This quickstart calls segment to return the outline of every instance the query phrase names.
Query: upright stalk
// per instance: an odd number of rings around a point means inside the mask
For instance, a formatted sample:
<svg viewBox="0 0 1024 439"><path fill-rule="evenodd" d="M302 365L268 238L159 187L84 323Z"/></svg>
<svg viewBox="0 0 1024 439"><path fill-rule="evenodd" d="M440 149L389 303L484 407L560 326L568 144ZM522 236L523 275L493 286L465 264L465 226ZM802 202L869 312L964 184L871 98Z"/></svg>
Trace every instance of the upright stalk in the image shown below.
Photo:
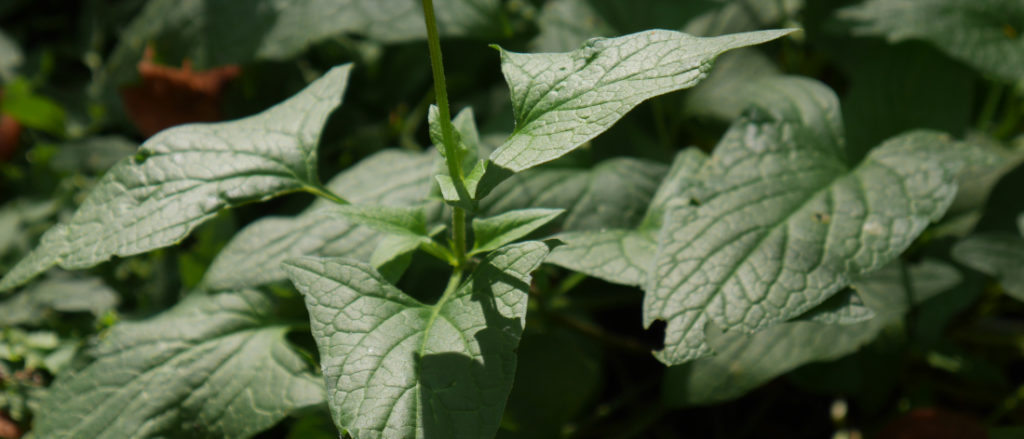
<svg viewBox="0 0 1024 439"><path fill-rule="evenodd" d="M470 197L466 188L462 168L461 159L454 135L454 128L451 121L440 43L432 0L422 0L422 4L427 31L428 43L434 82L435 93L439 114L439 122L441 126L443 147L445 152L445 158L451 179L462 201L470 201ZM466 214L464 208L457 206L453 206L453 249L457 262L457 271L461 270L466 260Z"/></svg>

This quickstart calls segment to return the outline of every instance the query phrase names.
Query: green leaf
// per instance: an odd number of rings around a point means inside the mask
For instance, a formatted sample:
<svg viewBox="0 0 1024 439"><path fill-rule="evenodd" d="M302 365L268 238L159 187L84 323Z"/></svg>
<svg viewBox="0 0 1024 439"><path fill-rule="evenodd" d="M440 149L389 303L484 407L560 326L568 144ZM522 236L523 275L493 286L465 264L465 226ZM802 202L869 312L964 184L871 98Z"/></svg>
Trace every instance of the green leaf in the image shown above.
<svg viewBox="0 0 1024 439"><path fill-rule="evenodd" d="M891 43L909 40L920 40L929 42L953 57L987 74L1014 84L1024 80L1024 4L1016 0L870 0L839 10L839 17L856 22L854 32L861 35L885 36Z"/></svg>
<svg viewBox="0 0 1024 439"><path fill-rule="evenodd" d="M49 98L38 94L32 89L32 85L25 78L19 78L4 85L3 95L0 101L0 111L12 117L26 127L40 130L62 138L65 134L66 114L64 108Z"/></svg>
<svg viewBox="0 0 1024 439"><path fill-rule="evenodd" d="M686 196L698 182L694 178L708 157L698 149L690 148L678 153L672 166L654 196L643 221L635 227L567 232L554 236L565 244L554 248L545 261L614 283L629 285L640 285L644 283L657 248L656 238L667 206L674 199Z"/></svg>
<svg viewBox="0 0 1024 439"><path fill-rule="evenodd" d="M137 156L123 160L108 171L68 222L57 225L43 236L38 247L0 280L0 290L12 289L54 265L69 269L89 268L116 256L130 256L173 244L187 236L196 226L212 217L220 210L247 202L262 200L317 184L316 163L320 133L328 116L340 102L347 83L350 65L335 68L294 97L257 115L231 122L186 125L165 130L143 143Z"/></svg>
<svg viewBox="0 0 1024 439"><path fill-rule="evenodd" d="M878 146L859 164L852 167L845 163L842 141L835 95L823 86L805 82L806 92L791 96L779 94L782 99L765 108L771 118L757 111L735 123L721 140L703 173L703 187L695 193L696 206L680 206L669 213L658 240L658 253L645 298L644 325L663 318L667 323L665 349L656 354L665 364L679 364L712 352L704 340L704 324L711 321L724 330L759 331L807 312L849 284L852 279L881 267L908 247L929 223L939 219L954 199L959 174L965 166L990 161L992 157L970 144L951 141L946 135L923 131L905 133Z"/></svg>
<svg viewBox="0 0 1024 439"><path fill-rule="evenodd" d="M0 327L24 325L34 325L44 322L47 314L53 311L64 313L79 312L89 312L98 317L108 310L115 308L120 300L119 294L98 279L92 278L54 277L41 282L0 303Z"/></svg>
<svg viewBox="0 0 1024 439"><path fill-rule="evenodd" d="M427 229L426 213L424 207L393 206L377 205L350 205L335 206L322 210L318 213L322 219L337 215L345 218L351 221L385 233L415 238L428 238Z"/></svg>
<svg viewBox="0 0 1024 439"><path fill-rule="evenodd" d="M497 430L515 372L515 353L524 325L531 271L539 265L548 251L543 243L532 241L504 247L491 253L456 290L447 292L437 304L429 305L417 301L386 282L372 267L351 260L302 258L286 261L286 270L307 301L312 331L319 348L328 391L328 400L336 425L357 439L372 437L492 437Z"/></svg>
<svg viewBox="0 0 1024 439"><path fill-rule="evenodd" d="M380 232L336 216L323 217L322 211L336 206L331 202L319 198L313 205L295 217L265 217L251 224L237 234L217 256L206 273L202 283L203 288L217 290L250 287L287 279L287 275L281 267L283 260L298 256L344 257L369 262L382 236ZM432 150L421 154L395 150L385 150L367 158L334 178L325 186L333 192L345 194L347 200L354 203L396 206L406 206L423 202L430 190L436 155Z"/></svg>
<svg viewBox="0 0 1024 439"><path fill-rule="evenodd" d="M490 160L499 167L518 172L564 155L606 130L635 106L649 98L695 85L705 77L715 57L728 50L767 42L793 32L789 30L761 31L709 38L694 37L680 32L653 30L610 39L597 38L590 40L574 52L550 54L522 54L501 50L502 69L510 88L516 123L515 131L505 143L491 154Z"/></svg>
<svg viewBox="0 0 1024 439"><path fill-rule="evenodd" d="M211 296L192 295L170 310L146 321L118 324L86 352L88 364L58 377L37 411L33 431L37 437L55 438L146 437L244 438L272 426L293 410L323 403L323 386L308 370L307 364L284 340L289 327L273 322L269 314L276 304L258 292L244 291Z"/></svg>
<svg viewBox="0 0 1024 439"><path fill-rule="evenodd" d="M929 297L953 287L961 281L960 273L947 264L927 260L919 264L908 267L911 281L905 283L899 265L892 264L854 283L853 288L869 308L875 310L875 317L859 323L840 325L801 320L783 323L753 334L747 334L740 331L723 331L711 325L707 328L708 341L717 354L682 365L668 368L662 390L664 402L671 407L715 404L736 398L776 377L807 363L832 360L854 352L875 338L882 329L899 321L908 310L906 285L912 285L914 298Z"/></svg>
<svg viewBox="0 0 1024 439"><path fill-rule="evenodd" d="M470 255L489 252L504 246L524 237L553 220L565 211L561 209L524 209L511 211L495 216L481 219L477 218L473 219L472 224L474 235L474 243Z"/></svg>
<svg viewBox="0 0 1024 439"><path fill-rule="evenodd" d="M542 168L514 175L495 188L493 192L479 202L479 211L482 216L493 216L512 210L542 207L564 209L566 213L555 220L554 225L566 230L582 230L633 227L640 221L666 170L665 165L656 162L620 157L604 161L590 168Z"/></svg>
<svg viewBox="0 0 1024 439"><path fill-rule="evenodd" d="M996 278L1008 294L1020 301L1024 301L1024 214L1018 218L1018 225L1020 232L1020 236L995 233L988 233L973 235L957 243L952 250L953 257L960 263L978 271L987 274Z"/></svg>

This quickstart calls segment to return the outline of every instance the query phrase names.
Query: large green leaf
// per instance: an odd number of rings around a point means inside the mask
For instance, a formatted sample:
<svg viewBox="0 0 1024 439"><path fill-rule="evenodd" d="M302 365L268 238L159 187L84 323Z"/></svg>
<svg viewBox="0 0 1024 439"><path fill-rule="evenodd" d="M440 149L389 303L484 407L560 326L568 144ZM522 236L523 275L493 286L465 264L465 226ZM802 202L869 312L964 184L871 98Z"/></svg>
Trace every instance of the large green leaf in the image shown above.
<svg viewBox="0 0 1024 439"><path fill-rule="evenodd" d="M309 209L294 217L267 217L254 222L238 233L216 257L203 279L202 286L209 289L234 289L259 285L287 279L287 275L281 267L283 260L298 256L318 256L345 257L368 262L380 241L381 233L346 220L339 216L323 214L335 204L319 198ZM342 193L351 203L406 206L423 201L431 189L436 152L414 153L395 150L385 150L365 159L328 182L327 187L335 193Z"/></svg>
<svg viewBox="0 0 1024 439"><path fill-rule="evenodd" d="M1020 236L994 233L984 233L971 236L957 243L952 250L953 257L960 263L986 274L996 277L1007 293L1018 300L1024 301L1024 215L1020 215L1018 222Z"/></svg>
<svg viewBox="0 0 1024 439"><path fill-rule="evenodd" d="M350 65L335 68L292 98L259 114L232 122L186 125L165 130L143 143L137 156L120 161L100 181L69 221L55 226L43 236L38 247L0 280L0 290L10 289L23 283L54 265L69 269L88 268L116 256L134 255L176 243L188 235L190 231L222 209L247 202L265 199L317 184L316 165L320 133L328 116L340 102L347 83Z"/></svg>
<svg viewBox="0 0 1024 439"><path fill-rule="evenodd" d="M565 244L554 248L545 261L615 283L630 285L641 285L647 277L648 269L653 260L657 247L656 239L666 207L672 199L683 196L697 184L695 177L707 157L699 150L690 148L678 154L670 170L653 198L643 221L634 228L617 228L566 232L555 236Z"/></svg>
<svg viewBox="0 0 1024 439"><path fill-rule="evenodd" d="M319 348L328 391L328 401L336 424L357 439L372 437L492 437L497 430L515 372L515 350L523 330L531 272L540 264L548 250L541 242L531 241L501 248L491 253L455 291L447 292L436 305L422 304L386 282L371 266L351 260L302 258L286 261L286 270L307 301L312 331Z"/></svg>
<svg viewBox="0 0 1024 439"><path fill-rule="evenodd" d="M695 85L705 77L715 58L725 51L767 42L793 32L789 30L761 31L709 38L696 37L679 32L663 30L651 30L611 39L597 38L589 40L578 50L566 53L526 54L501 50L502 68L510 89L516 123L515 130L506 142L491 154L490 160L501 168L518 172L564 155L606 130L635 106L648 98Z"/></svg>
<svg viewBox="0 0 1024 439"><path fill-rule="evenodd" d="M708 341L717 354L684 365L668 368L662 390L665 402L671 406L709 405L736 398L772 379L797 367L811 362L831 360L853 352L876 337L882 329L899 321L911 305L906 302L906 297L914 297L917 302L949 289L960 282L961 277L954 267L934 261L927 261L908 267L909 279L904 279L899 264L892 264L854 283L852 287L870 308L876 311L876 316L861 323L846 325L824 324L812 321L795 321L783 323L754 334L708 328ZM909 285L913 289L910 295L905 288Z"/></svg>
<svg viewBox="0 0 1024 439"><path fill-rule="evenodd" d="M323 385L308 370L306 362L288 346L285 337L288 327L274 322L270 315L276 304L261 293L245 291L211 296L193 295L172 309L150 320L119 324L86 351L87 364L57 378L36 414L33 431L39 438L155 438L178 437L203 438L245 438L272 426L293 410L323 403Z"/></svg>
<svg viewBox="0 0 1024 439"><path fill-rule="evenodd" d="M704 325L711 320L722 330L757 331L800 315L826 300L859 276L879 268L905 250L929 223L940 218L952 201L957 189L957 178L964 167L992 159L972 144L954 142L947 135L923 131L911 132L885 141L854 167L845 163L836 96L822 84L792 79L805 91L798 94L778 93L780 99L737 121L726 133L702 173L702 188L693 192L693 206L680 205L667 215L644 302L644 325L660 319L667 321L665 349L656 354L666 364L678 364L712 352L704 339Z"/></svg>
<svg viewBox="0 0 1024 439"><path fill-rule="evenodd" d="M1024 81L1024 4L1018 0L869 0L857 5L851 6L840 11L839 16L857 23L853 31L860 34L884 36L890 41L921 40L929 42L950 55L996 78L1013 83Z"/></svg>
<svg viewBox="0 0 1024 439"><path fill-rule="evenodd" d="M620 157L604 161L590 168L541 168L514 175L495 188L491 194L481 200L479 204L481 215L490 216L513 210L542 207L564 209L565 213L552 222L565 230L582 230L633 227L642 217L666 170L665 165L657 162Z"/></svg>

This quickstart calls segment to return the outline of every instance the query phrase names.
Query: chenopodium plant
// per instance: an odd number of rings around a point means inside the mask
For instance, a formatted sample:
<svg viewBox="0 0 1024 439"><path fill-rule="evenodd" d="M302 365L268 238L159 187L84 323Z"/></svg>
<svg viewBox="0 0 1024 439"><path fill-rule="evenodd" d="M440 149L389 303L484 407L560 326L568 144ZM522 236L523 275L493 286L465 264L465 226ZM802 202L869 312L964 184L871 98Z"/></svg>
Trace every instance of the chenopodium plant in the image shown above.
<svg viewBox="0 0 1024 439"><path fill-rule="evenodd" d="M0 290L12 290L53 266L77 270L174 244L223 209L303 190L322 198L296 218L263 218L239 233L211 266L198 291L170 310L149 320L118 324L82 352L71 371L58 376L36 416L33 433L42 438L247 437L273 425L290 412L326 402L338 429L354 437L489 437L495 434L513 381L517 346L524 327L532 271L545 261L613 282L645 288L644 322L667 321L665 348L653 355L673 366L712 353L705 331L756 332L800 317L827 322L863 321L863 305L852 293L837 306L815 310L858 278L892 261L952 203L962 169L989 160L981 150L934 132L911 132L884 142L855 164L846 156L838 100L828 87L809 79L768 78L744 93L750 110L732 124L710 157L693 148L680 153L663 179L642 222L636 228L564 232L547 241L522 240L563 213L540 205L482 216L481 203L499 185L519 184L512 176L566 154L599 135L643 100L698 84L721 52L778 39L792 30L770 30L706 38L661 29L590 41L569 53L527 54L499 50L515 113L515 131L486 158L469 109L450 118L433 7L423 1L438 105L430 110L430 133L439 154L381 151L323 185L317 179L317 144L326 118L340 102L352 66L337 66L292 98L258 115L232 122L181 126L159 133L109 171L70 219L46 232L37 248L0 280ZM304 297L322 371L319 378L284 337L299 325L275 313L277 298L253 288L288 278ZM394 286L418 249L451 265L450 281L435 303L424 303Z"/></svg>

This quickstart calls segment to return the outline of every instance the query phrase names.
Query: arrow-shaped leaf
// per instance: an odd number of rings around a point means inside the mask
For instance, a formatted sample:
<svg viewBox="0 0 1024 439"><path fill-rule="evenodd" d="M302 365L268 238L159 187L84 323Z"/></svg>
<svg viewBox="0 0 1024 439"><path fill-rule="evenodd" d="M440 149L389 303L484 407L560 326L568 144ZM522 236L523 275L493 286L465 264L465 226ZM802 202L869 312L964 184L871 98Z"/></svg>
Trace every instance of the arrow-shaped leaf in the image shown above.
<svg viewBox="0 0 1024 439"><path fill-rule="evenodd" d="M67 269L89 268L116 256L134 255L176 243L188 235L190 231L222 209L247 202L262 200L317 184L316 167L318 142L325 120L339 103L346 87L350 65L335 68L290 99L257 115L231 122L186 125L162 131L143 144L137 156L123 160L108 171L68 222L57 225L43 236L38 247L0 280L0 290L6 290L22 284L55 264Z"/></svg>
<svg viewBox="0 0 1024 439"><path fill-rule="evenodd" d="M514 132L506 142L491 154L490 159L498 167L517 172L557 158L571 151L605 131L635 106L649 98L696 85L707 73L716 57L729 50L764 43L788 34L794 30L771 30L704 38L667 30L650 30L615 38L593 38L574 52L527 54L501 50L502 68L510 89L516 124Z"/></svg>
<svg viewBox="0 0 1024 439"><path fill-rule="evenodd" d="M286 270L306 299L313 334L318 346L328 390L328 401L336 424L357 439L373 437L491 437L496 433L515 372L515 350L523 330L531 272L540 264L547 252L546 245L532 240L493 251L456 290L446 292L434 306L421 303L386 282L371 266L351 260L303 258L287 261Z"/></svg>
<svg viewBox="0 0 1024 439"><path fill-rule="evenodd" d="M776 102L767 107L768 117L758 111L737 121L724 136L704 171L703 187L694 198L696 206L682 206L670 212L659 237L659 247L644 303L645 325L661 318L667 322L665 349L656 354L666 364L678 364L711 352L704 340L704 326L710 319L723 330L758 331L802 314L845 287L853 278L881 267L909 246L930 222L937 220L951 204L957 188L957 177L964 165L990 160L990 156L970 145L953 141L943 134L921 131L904 134L879 145L856 167L846 165L842 143L836 143L824 114L838 114L836 97L826 86L814 85L794 99Z"/></svg>

